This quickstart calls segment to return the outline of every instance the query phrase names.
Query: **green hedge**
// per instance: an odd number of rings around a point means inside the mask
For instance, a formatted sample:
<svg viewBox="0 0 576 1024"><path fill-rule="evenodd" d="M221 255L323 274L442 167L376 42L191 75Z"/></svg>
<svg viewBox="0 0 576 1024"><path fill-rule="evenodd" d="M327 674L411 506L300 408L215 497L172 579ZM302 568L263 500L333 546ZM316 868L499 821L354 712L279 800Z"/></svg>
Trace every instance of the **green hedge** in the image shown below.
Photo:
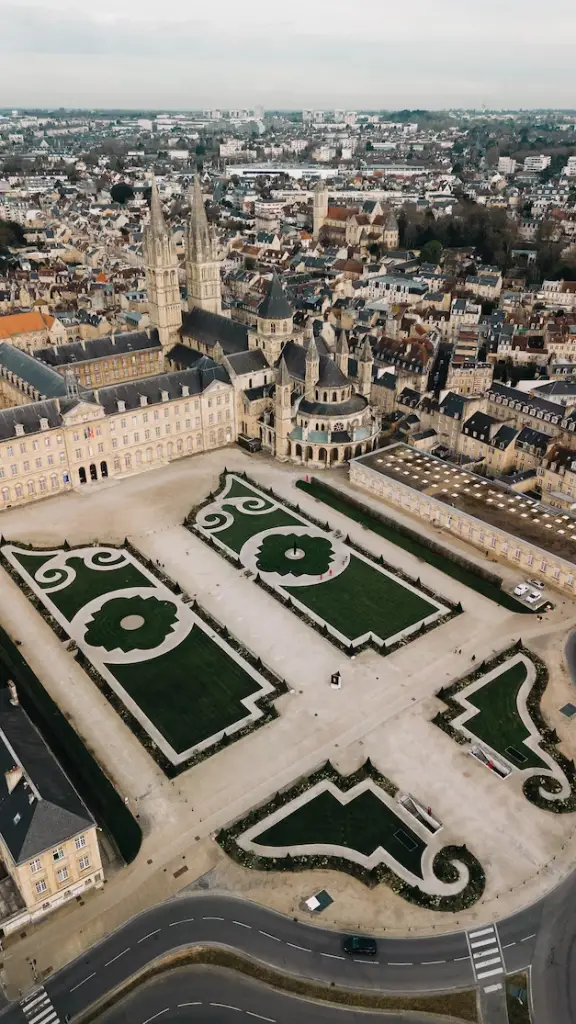
<svg viewBox="0 0 576 1024"><path fill-rule="evenodd" d="M412 554L505 608L517 613L534 614L535 610L526 606L501 590L502 580L498 575L483 569L442 545L427 539L420 533L382 513L377 512L367 505L330 485L313 477L310 483L298 479L296 486L314 497Z"/></svg>
<svg viewBox="0 0 576 1024"><path fill-rule="evenodd" d="M17 686L21 705L44 737L48 745L99 824L108 834L125 862L130 864L136 857L142 844L142 832L138 823L110 781L38 679L6 632L0 626L0 685L6 685L8 679L13 679Z"/></svg>

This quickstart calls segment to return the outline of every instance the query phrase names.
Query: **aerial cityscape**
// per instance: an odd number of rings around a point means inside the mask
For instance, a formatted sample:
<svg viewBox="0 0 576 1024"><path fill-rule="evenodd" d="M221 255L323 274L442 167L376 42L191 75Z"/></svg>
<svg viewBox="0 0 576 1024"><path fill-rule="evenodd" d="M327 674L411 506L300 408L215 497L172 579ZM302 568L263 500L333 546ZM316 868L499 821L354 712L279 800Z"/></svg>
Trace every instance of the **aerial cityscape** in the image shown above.
<svg viewBox="0 0 576 1024"><path fill-rule="evenodd" d="M366 80L336 84L333 63L347 42L338 25L326 29L335 53L290 93L284 76L241 83L231 62L218 91L190 82L187 103L173 84L139 80L154 32L144 2L129 55L142 104L119 79L97 88L95 67L120 66L121 26L108 2L94 15L63 2L58 11L5 5L5 73L0 112L0 760L0 1024L149 1024L152 1020L302 1022L576 1024L576 110L563 105L562 77L516 84L494 92L471 72L458 98L448 80L385 91L369 69L381 24L366 42ZM16 82L8 69L27 49L53 61L59 32L71 50L91 25L83 81L55 61L53 78ZM236 13L223 29L206 14L206 53L234 32ZM175 19L157 32L160 63L180 24ZM182 59L192 22L183 24L173 57ZM310 18L310 38L321 37L318 12Z"/></svg>

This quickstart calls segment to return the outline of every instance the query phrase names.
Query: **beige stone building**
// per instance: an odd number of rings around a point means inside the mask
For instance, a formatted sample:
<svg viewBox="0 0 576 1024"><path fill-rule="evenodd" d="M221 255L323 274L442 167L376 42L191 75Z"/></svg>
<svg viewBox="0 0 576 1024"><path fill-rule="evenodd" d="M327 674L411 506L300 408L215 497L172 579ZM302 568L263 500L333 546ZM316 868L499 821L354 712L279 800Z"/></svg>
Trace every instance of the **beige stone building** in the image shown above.
<svg viewBox="0 0 576 1024"><path fill-rule="evenodd" d="M376 244L387 250L396 250L399 245L399 231L397 219L392 211L385 211L378 201L367 199L361 206L339 207L329 205L329 193L325 182L320 181L314 190L313 201L313 237L315 241L325 241L336 244L343 244L367 248L372 244Z"/></svg>
<svg viewBox="0 0 576 1024"><path fill-rule="evenodd" d="M84 340L63 345L55 345L35 351L33 357L58 371L63 377L67 369L72 368L79 384L87 388L96 387L153 375L164 371L164 350L161 344L158 329L117 333L97 339Z"/></svg>
<svg viewBox="0 0 576 1024"><path fill-rule="evenodd" d="M6 893L12 913L0 924L5 935L41 918L61 904L83 894L87 889L103 886L104 879L95 821L41 736L18 703L13 685L0 693L0 791L0 858L12 883L11 893Z"/></svg>

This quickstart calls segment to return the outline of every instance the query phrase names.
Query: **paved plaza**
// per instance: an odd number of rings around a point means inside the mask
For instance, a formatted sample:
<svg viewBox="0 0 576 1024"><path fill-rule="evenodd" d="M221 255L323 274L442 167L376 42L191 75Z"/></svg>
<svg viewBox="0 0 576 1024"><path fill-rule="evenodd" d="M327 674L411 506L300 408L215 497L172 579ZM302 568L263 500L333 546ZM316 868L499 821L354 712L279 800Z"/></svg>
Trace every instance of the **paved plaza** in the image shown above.
<svg viewBox="0 0 576 1024"><path fill-rule="evenodd" d="M357 770L367 759L442 823L441 844L466 844L487 873L483 902L457 916L465 924L510 911L552 885L569 870L575 854L573 814L548 814L523 798L521 770L499 779L431 721L443 705L433 694L520 639L547 663L551 677L541 705L568 758L576 755L574 729L558 712L570 697L570 685L560 657L575 611L567 599L558 598L556 608L542 618L514 614L295 488L297 471L232 449L182 461L123 481L103 484L2 514L1 529L6 545L28 544L48 550L79 545L122 546L126 538L143 559L148 559L287 684L287 690L274 701L279 716L170 780L6 572L0 572L0 622L21 645L22 654L106 770L145 830L142 852L133 866L110 871L105 893L75 911L80 926L60 935L59 914L38 931L38 939L59 935L58 952L46 951L51 966L64 961L118 922L129 907L148 905L209 871L212 884L250 895L279 909L299 914L301 899L325 884L337 899L322 923L418 931L454 928L453 914L440 915L406 904L383 885L369 891L361 883L332 871L305 872L294 875L254 872L228 861L211 836L328 760L345 776ZM416 580L443 601L462 604L463 612L384 657L372 648L350 658L283 605L183 525L189 511L217 492L223 469L249 477L331 527ZM343 473L330 472L326 479L351 491ZM14 948L15 962L28 948L29 938ZM333 689L329 682L334 672L341 672L341 689ZM183 860L188 871L177 881L172 877ZM155 579L149 588L168 601ZM137 617L143 610L123 609ZM114 666L126 661L125 650Z"/></svg>

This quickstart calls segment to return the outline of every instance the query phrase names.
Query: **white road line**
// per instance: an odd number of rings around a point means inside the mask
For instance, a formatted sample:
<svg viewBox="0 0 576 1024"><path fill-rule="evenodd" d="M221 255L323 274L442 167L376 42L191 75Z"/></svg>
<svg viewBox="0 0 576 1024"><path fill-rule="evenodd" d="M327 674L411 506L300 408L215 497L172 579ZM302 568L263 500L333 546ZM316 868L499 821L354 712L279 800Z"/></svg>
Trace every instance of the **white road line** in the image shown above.
<svg viewBox="0 0 576 1024"><path fill-rule="evenodd" d="M130 947L126 948L126 949L104 964L104 966L108 966L115 962L117 960L124 955L130 950Z"/></svg>
<svg viewBox="0 0 576 1024"><path fill-rule="evenodd" d="M161 929L159 928L147 934L141 938L137 940L139 944L140 943L141 943L152 936L158 933Z"/></svg>
<svg viewBox="0 0 576 1024"><path fill-rule="evenodd" d="M224 921L224 917L214 916L205 916L201 919L204 920ZM219 1005L217 1004L212 1004L215 1005Z"/></svg>
<svg viewBox="0 0 576 1024"><path fill-rule="evenodd" d="M259 933L264 936L279 942L281 941L281 939L273 935L262 930L259 930Z"/></svg>
<svg viewBox="0 0 576 1024"><path fill-rule="evenodd" d="M474 949L482 947L488 945L494 944L496 940L493 934L492 937L473 942L470 943L471 948Z"/></svg>
<svg viewBox="0 0 576 1024"><path fill-rule="evenodd" d="M507 944L502 947L504 949L509 948L514 945L518 943L514 942L512 942Z"/></svg>
<svg viewBox="0 0 576 1024"><path fill-rule="evenodd" d="M251 929L253 927L248 924L239 921L233 920L232 923L239 926L247 929Z"/></svg>
<svg viewBox="0 0 576 1024"><path fill-rule="evenodd" d="M167 1007L150 1017L141 1023L144 1024L149 1024L149 1022L155 1019L165 1013L169 1011L169 1007Z"/></svg>
<svg viewBox="0 0 576 1024"><path fill-rule="evenodd" d="M79 983L75 986L69 990L70 993L76 990L96 975L96 972L93 972L93 973L85 978Z"/></svg>
<svg viewBox="0 0 576 1024"><path fill-rule="evenodd" d="M49 1022L59 1019L56 1012L52 1005L45 1011L48 1015L43 1017L42 1024L49 1024ZM35 1020L39 1020L36 1017Z"/></svg>
<svg viewBox="0 0 576 1024"><path fill-rule="evenodd" d="M269 1022L269 1024L276 1024L275 1019L269 1018L251 1011L245 1011L247 1015L251 1016L264 1021Z"/></svg>
<svg viewBox="0 0 576 1024"><path fill-rule="evenodd" d="M502 984L498 983L497 984L493 984L486 987L484 987L484 992L487 993L492 993L494 992L502 989Z"/></svg>
<svg viewBox="0 0 576 1024"><path fill-rule="evenodd" d="M40 1022L46 1015L50 1013L53 1009L52 1005L48 997L46 997L46 1004L42 1008L36 1007L36 1010L34 1012L36 1015L32 1017L28 1017L29 1024L36 1024L36 1022Z"/></svg>
<svg viewBox="0 0 576 1024"><path fill-rule="evenodd" d="M486 967L493 966L494 964L501 963L501 959L499 955L488 960L482 962L475 965L477 969L482 969Z"/></svg>
<svg viewBox="0 0 576 1024"><path fill-rule="evenodd" d="M459 962L470 959L470 955L469 955L461 957L455 958L454 957L454 962Z"/></svg>
<svg viewBox="0 0 576 1024"><path fill-rule="evenodd" d="M320 952L320 956L321 955L325 957L340 960L345 960L344 956L337 955L324 952Z"/></svg>
<svg viewBox="0 0 576 1024"><path fill-rule="evenodd" d="M493 926L491 926L480 930L469 932L469 936L472 940L472 938L478 938L484 935L487 935L493 933Z"/></svg>
<svg viewBox="0 0 576 1024"><path fill-rule="evenodd" d="M498 954L498 949L497 945L493 945L493 947L489 949L484 949L484 950L473 953L473 957L474 961L481 959L489 955Z"/></svg>
<svg viewBox="0 0 576 1024"><path fill-rule="evenodd" d="M413 966L413 962L388 962L389 967L390 966Z"/></svg>
<svg viewBox="0 0 576 1024"><path fill-rule="evenodd" d="M188 1002L181 1004L177 1004L177 1008L181 1008L191 1006L195 1006L202 1005L202 1001L198 1001L194 1002Z"/></svg>
<svg viewBox="0 0 576 1024"><path fill-rule="evenodd" d="M448 961L444 960L437 960L435 961L426 961L422 962L422 965L432 965L436 964L445 963Z"/></svg>
<svg viewBox="0 0 576 1024"><path fill-rule="evenodd" d="M21 1002L21 1005L24 1011L25 1012L32 1007L43 1000L47 1000L49 998L47 994L43 988L41 991L36 993L33 998L29 997Z"/></svg>
<svg viewBox="0 0 576 1024"><path fill-rule="evenodd" d="M534 933L530 935L525 937L520 940L522 942L527 941L535 937L536 935L536 933Z"/></svg>
<svg viewBox="0 0 576 1024"><path fill-rule="evenodd" d="M302 947L296 944L290 942L286 942L287 945L293 948L295 948L301 951L303 951L311 953L311 949L304 947Z"/></svg>
<svg viewBox="0 0 576 1024"><path fill-rule="evenodd" d="M215 1002L212 1002L208 1004L214 1007L223 1008L240 1012L242 1012L241 1008L236 1007L228 1004L223 1004Z"/></svg>
<svg viewBox="0 0 576 1024"><path fill-rule="evenodd" d="M489 971L481 972L477 974L477 979L481 979L493 976L504 973L503 966Z"/></svg>
<svg viewBox="0 0 576 1024"><path fill-rule="evenodd" d="M175 926L180 924L193 922L196 919L192 918L188 918L190 919L184 919L177 921L169 923L169 927Z"/></svg>
<svg viewBox="0 0 576 1024"><path fill-rule="evenodd" d="M353 962L365 964L375 965L379 965L379 961L374 961L370 959L363 959L353 958Z"/></svg>

